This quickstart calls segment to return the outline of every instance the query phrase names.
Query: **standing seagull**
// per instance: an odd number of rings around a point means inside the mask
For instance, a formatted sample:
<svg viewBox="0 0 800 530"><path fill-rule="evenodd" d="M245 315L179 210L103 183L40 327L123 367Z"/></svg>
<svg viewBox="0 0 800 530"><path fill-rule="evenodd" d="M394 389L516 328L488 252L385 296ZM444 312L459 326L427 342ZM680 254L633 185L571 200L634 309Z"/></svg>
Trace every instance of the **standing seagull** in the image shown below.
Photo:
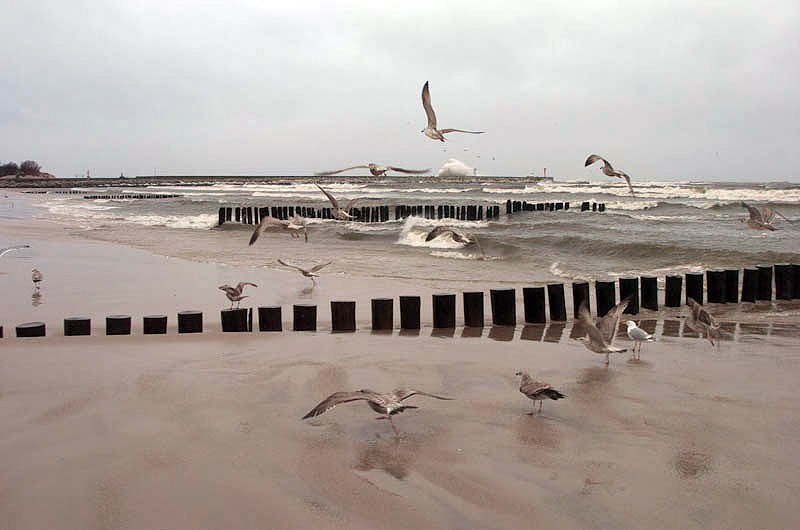
<svg viewBox="0 0 800 530"><path fill-rule="evenodd" d="M652 342L655 340L653 336L637 326L636 322L629 320L626 323L628 336L634 343L632 350L635 359L640 360L640 355L641 347L643 342Z"/></svg>
<svg viewBox="0 0 800 530"><path fill-rule="evenodd" d="M522 377L519 391L525 395L533 401L533 410L526 414L530 415L534 415L535 411L535 402L539 400L539 412L541 412L543 401L545 399L557 400L566 397L566 396L546 383L533 380L527 371L520 371L515 374Z"/></svg>
<svg viewBox="0 0 800 530"><path fill-rule="evenodd" d="M611 345L611 341L607 342L602 333L592 321L592 318L585 301L581 305L579 311L579 321L584 327L586 336L581 339L587 349L596 353L603 354L606 356L605 364L608 365L610 360L608 356L612 353L621 353L627 351L626 349L615 347Z"/></svg>
<svg viewBox="0 0 800 530"><path fill-rule="evenodd" d="M305 269L295 265L289 264L285 262L278 258L277 262L282 265L291 268L295 269L301 273L304 276L311 279L313 285L316 285L315 277L319 277L318 271L332 263L332 261L322 264L317 265L308 269Z"/></svg>
<svg viewBox="0 0 800 530"><path fill-rule="evenodd" d="M427 125L422 131L425 135L434 140L438 140L445 142L444 134L454 132L458 132L474 134L481 134L485 131L470 131L451 128L437 129L437 121L431 102L428 82L427 80L423 87L421 96L422 98L422 102L427 118Z"/></svg>
<svg viewBox="0 0 800 530"><path fill-rule="evenodd" d="M718 334L720 327L719 322L700 304L692 298L687 298L687 304L691 311L686 323L689 327L697 332L706 336L712 346L715 346L714 337Z"/></svg>
<svg viewBox="0 0 800 530"><path fill-rule="evenodd" d="M585 163L585 167L590 165L599 160L605 163L601 169L605 175L624 179L628 184L631 195L634 195L634 191L632 187L629 175L621 171L615 170L611 164L607 160L600 156L592 153L587 159Z"/></svg>
<svg viewBox="0 0 800 530"><path fill-rule="evenodd" d="M318 416L340 404L360 400L367 401L368 406L373 410L384 415L376 419L388 419L395 433L399 437L399 432L392 420L392 416L407 409L416 409L418 406L404 405L403 401L414 395L426 396L441 400L451 400L452 398L444 397L412 389L401 388L388 393L378 393L372 390L364 389L353 392L335 392L317 405L301 419L305 419Z"/></svg>
<svg viewBox="0 0 800 530"><path fill-rule="evenodd" d="M246 285L257 287L257 285L253 283L247 282L239 282L236 287L232 287L226 284L217 288L225 292L226 296L231 302L231 309L233 309L233 303L236 302L237 304L237 309L239 306L239 302L243 299L248 297L247 295L243 295L243 290Z"/></svg>
<svg viewBox="0 0 800 530"><path fill-rule="evenodd" d="M260 221L250 238L249 245L253 245L262 233L268 230L276 229L289 232L293 239L299 239L299 232L303 232L305 241L308 242L308 234L305 217L293 216L290 220L282 220L269 216L265 216Z"/></svg>
<svg viewBox="0 0 800 530"><path fill-rule="evenodd" d="M334 196L317 184L317 187L323 192L330 202L332 206L332 214L335 219L342 220L348 220L353 217L349 214L350 209L354 206L356 202L368 198L366 197L359 197L349 200L344 208L339 207L338 201Z"/></svg>
<svg viewBox="0 0 800 530"><path fill-rule="evenodd" d="M314 173L318 176L327 176L336 174L353 169L359 169L364 168L369 170L373 176L386 176L387 171L393 171L410 174L422 174L430 171L430 168L421 170L416 170L406 169L394 166L385 166L373 163L365 165L352 166L347 168L333 171L329 171Z"/></svg>
<svg viewBox="0 0 800 530"><path fill-rule="evenodd" d="M1 257L8 253L12 251L19 250L26 248L30 248L30 245L25 244L23 245L16 245L0 249L0 257Z"/></svg>
<svg viewBox="0 0 800 530"><path fill-rule="evenodd" d="M39 270L34 268L33 270L32 268L32 280L34 284L35 288L35 291L38 292L40 288L40 283L43 279L43 275Z"/></svg>
<svg viewBox="0 0 800 530"><path fill-rule="evenodd" d="M746 223L749 228L774 231L777 229L771 224L776 214L785 220L789 220L784 215L769 207L765 206L760 208L749 205L741 201L741 205L747 209L749 213L749 218L740 221Z"/></svg>

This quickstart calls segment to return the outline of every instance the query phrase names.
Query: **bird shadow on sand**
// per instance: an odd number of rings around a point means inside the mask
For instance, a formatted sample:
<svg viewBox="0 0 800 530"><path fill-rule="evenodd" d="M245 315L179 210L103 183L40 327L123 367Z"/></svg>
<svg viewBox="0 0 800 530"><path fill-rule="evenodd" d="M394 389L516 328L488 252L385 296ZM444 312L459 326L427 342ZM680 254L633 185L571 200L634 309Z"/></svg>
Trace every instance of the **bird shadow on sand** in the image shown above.
<svg viewBox="0 0 800 530"><path fill-rule="evenodd" d="M313 285L311 286L305 287L301 289L298 291L298 295L305 298L311 298L311 294L312 295L314 290L314 286Z"/></svg>
<svg viewBox="0 0 800 530"><path fill-rule="evenodd" d="M557 423L545 413L532 415L522 414L515 420L514 429L517 439L524 444L545 449L556 449L560 446L561 440L561 433Z"/></svg>
<svg viewBox="0 0 800 530"><path fill-rule="evenodd" d="M354 467L359 471L381 470L395 478L401 480L407 476L419 453L421 442L412 438L398 437L376 434L375 438L356 445L356 455L357 461Z"/></svg>

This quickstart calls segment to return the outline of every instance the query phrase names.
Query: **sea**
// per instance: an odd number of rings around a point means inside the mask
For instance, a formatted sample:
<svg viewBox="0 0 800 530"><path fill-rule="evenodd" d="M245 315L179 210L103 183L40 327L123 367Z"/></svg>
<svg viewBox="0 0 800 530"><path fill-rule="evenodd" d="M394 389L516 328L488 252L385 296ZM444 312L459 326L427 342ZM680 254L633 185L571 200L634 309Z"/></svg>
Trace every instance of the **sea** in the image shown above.
<svg viewBox="0 0 800 530"><path fill-rule="evenodd" d="M359 179L319 177L249 181L172 182L167 185L123 185L110 188L74 187L69 195L64 188L24 196L31 216L56 222L80 237L126 244L163 255L236 266L279 267L277 259L308 265L332 261L330 269L346 275L427 281L514 285L615 278L630 275L664 275L713 268L738 268L760 264L800 262L800 184L787 182L635 182L635 196L631 196L625 183L614 179L537 181L522 178L493 179L478 176L459 180L415 177ZM284 232L266 233L252 246L247 245L254 227L231 221L218 226L218 208L230 206L303 206L321 208L330 205L315 184L319 183L344 203L350 198L364 197L359 206L389 205L392 221L377 223L308 219L309 241L294 239ZM471 205L500 206L500 218L480 221L438 220L413 217L394 221L394 205ZM741 202L775 208L789 220L775 219L776 232L750 229L741 221L748 216ZM475 234L480 244L465 246L446 237L426 241L427 232L442 224ZM531 202L570 202L570 210L505 213L507 200ZM605 212L580 211L581 202L605 203ZM122 199L85 199L92 194L130 194ZM180 197L164 199L136 198L145 193L176 194ZM7 201L0 205L0 217L11 214Z"/></svg>

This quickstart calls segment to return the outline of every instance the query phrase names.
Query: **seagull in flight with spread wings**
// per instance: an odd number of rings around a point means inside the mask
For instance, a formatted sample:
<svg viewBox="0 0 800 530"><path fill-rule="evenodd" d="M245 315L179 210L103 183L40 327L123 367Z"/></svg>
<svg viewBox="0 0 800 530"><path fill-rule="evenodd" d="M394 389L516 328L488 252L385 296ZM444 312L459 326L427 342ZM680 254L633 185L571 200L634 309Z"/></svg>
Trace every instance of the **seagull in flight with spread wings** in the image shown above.
<svg viewBox="0 0 800 530"><path fill-rule="evenodd" d="M596 154L592 154L587 159L585 163L585 167L590 165L598 161L602 161L604 164L601 169L605 175L624 179L627 182L631 195L634 195L634 191L632 187L629 175L619 170L615 170L611 164L604 158Z"/></svg>
<svg viewBox="0 0 800 530"><path fill-rule="evenodd" d="M429 172L430 168L419 170L411 169L407 169L395 166L386 166L373 163L370 163L366 165L358 165L338 170L319 172L314 174L318 176L328 176L354 169L368 169L373 176L386 176L387 171L392 171L410 174L423 174Z"/></svg>
<svg viewBox="0 0 800 530"><path fill-rule="evenodd" d="M474 134L481 134L485 131L472 131L450 128L438 129L436 116L431 103L428 80L423 87L421 96L423 105L427 118L427 125L422 131L425 135L434 140L438 140L445 142L445 134L453 132L458 132Z"/></svg>

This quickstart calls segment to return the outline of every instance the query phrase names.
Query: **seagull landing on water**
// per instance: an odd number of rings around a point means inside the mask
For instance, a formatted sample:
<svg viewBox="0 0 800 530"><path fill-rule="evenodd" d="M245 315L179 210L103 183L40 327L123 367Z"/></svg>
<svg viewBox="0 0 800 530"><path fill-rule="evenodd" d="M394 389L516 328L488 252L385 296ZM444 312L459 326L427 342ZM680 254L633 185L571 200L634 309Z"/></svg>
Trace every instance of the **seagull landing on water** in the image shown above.
<svg viewBox="0 0 800 530"><path fill-rule="evenodd" d="M283 231L288 231L293 239L300 239L300 232L303 232L305 241L308 242L308 233L306 223L306 218L295 216L288 220L282 220L269 216L265 216L261 220L254 231L248 244L252 246L263 232L276 230Z"/></svg>
<svg viewBox="0 0 800 530"><path fill-rule="evenodd" d="M441 400L453 400L450 398L436 395L412 389L401 388L388 393L379 393L368 389L364 389L353 392L339 392L333 393L307 413L302 419L306 419L318 416L340 404L364 399L372 410L384 415L375 419L388 419L395 433L399 437L399 432L392 420L392 416L408 409L417 409L417 406L403 404L404 400L416 395L426 396Z"/></svg>
<svg viewBox="0 0 800 530"><path fill-rule="evenodd" d="M317 265L313 267L307 269L294 265L285 262L278 258L277 262L282 265L287 267L292 268L298 271L304 276L311 279L313 285L316 285L315 277L319 277L318 271L332 263L332 261L322 264Z"/></svg>
<svg viewBox="0 0 800 530"><path fill-rule="evenodd" d="M556 400L564 398L566 396L546 383L533 380L527 371L520 371L515 374L522 377L519 391L533 401L533 410L526 414L530 415L534 415L535 411L535 402L539 401L539 412L541 412L543 400L548 399Z"/></svg>
<svg viewBox="0 0 800 530"><path fill-rule="evenodd" d="M754 229L775 231L777 229L771 224L776 214L785 220L788 220L783 214L769 207L764 206L760 208L749 205L745 202L741 202L741 205L749 211L749 218L739 220L747 225L747 226Z"/></svg>
<svg viewBox="0 0 800 530"><path fill-rule="evenodd" d="M456 229L448 226L440 226L431 230L427 235L425 241L429 242L439 237L448 236L454 241L462 244L465 246L472 245L472 244L476 245L482 256L485 257L485 253L479 243L477 238L474 234Z"/></svg>
<svg viewBox="0 0 800 530"><path fill-rule="evenodd" d="M611 339L607 341L603 334L593 321L585 300L581 305L579 311L579 322L584 328L586 335L580 338L586 348L596 353L606 355L605 364L608 365L610 361L609 357L611 353L622 353L628 350L623 348L619 348L612 345L613 339L613 333ZM615 323L614 328L617 328Z"/></svg>
<svg viewBox="0 0 800 530"><path fill-rule="evenodd" d="M715 345L714 338L719 334L720 324L704 307L692 298L687 298L687 305L691 311L686 323L689 327L707 338L713 347Z"/></svg>
<svg viewBox="0 0 800 530"><path fill-rule="evenodd" d="M639 360L640 358L641 347L643 342L652 342L655 340L653 336L637 326L636 322L629 320L626 323L628 336L634 343L632 350L635 359Z"/></svg>
<svg viewBox="0 0 800 530"><path fill-rule="evenodd" d="M10 252L27 248L30 248L30 245L25 244L23 245L16 245L0 249L0 257L1 257Z"/></svg>
<svg viewBox="0 0 800 530"><path fill-rule="evenodd" d="M368 169L373 176L386 176L387 171L392 171L410 174L421 174L429 172L430 168L420 170L406 169L394 166L385 166L373 163L370 163L366 165L359 165L333 171L329 171L314 173L318 176L328 176L354 169Z"/></svg>
<svg viewBox="0 0 800 530"><path fill-rule="evenodd" d="M629 175L621 171L615 170L611 164L607 160L600 156L592 153L585 162L585 167L590 165L598 161L602 161L604 164L601 170L605 175L624 179L627 183L632 196L634 195L634 191L632 187Z"/></svg>
<svg viewBox="0 0 800 530"><path fill-rule="evenodd" d="M317 187L323 192L330 202L332 206L332 214L335 219L342 220L346 220L353 219L349 212L352 207L359 201L366 199L368 197L359 197L349 200L345 207L341 208L337 199L330 193L317 184Z"/></svg>
<svg viewBox="0 0 800 530"><path fill-rule="evenodd" d="M241 300L248 297L247 295L243 295L243 290L245 286L249 285L257 288L257 285L253 283L247 282L240 282L234 287L230 287L232 286L226 284L218 287L218 289L225 292L226 296L231 302L231 309L233 309L233 303L236 302L238 308Z"/></svg>
<svg viewBox="0 0 800 530"><path fill-rule="evenodd" d="M421 132L433 140L438 140L445 142L444 134L454 132L458 132L474 134L483 134L485 131L472 131L449 128L442 129L438 129L436 116L432 107L428 81L423 86L421 97L423 106L427 117L427 125Z"/></svg>

